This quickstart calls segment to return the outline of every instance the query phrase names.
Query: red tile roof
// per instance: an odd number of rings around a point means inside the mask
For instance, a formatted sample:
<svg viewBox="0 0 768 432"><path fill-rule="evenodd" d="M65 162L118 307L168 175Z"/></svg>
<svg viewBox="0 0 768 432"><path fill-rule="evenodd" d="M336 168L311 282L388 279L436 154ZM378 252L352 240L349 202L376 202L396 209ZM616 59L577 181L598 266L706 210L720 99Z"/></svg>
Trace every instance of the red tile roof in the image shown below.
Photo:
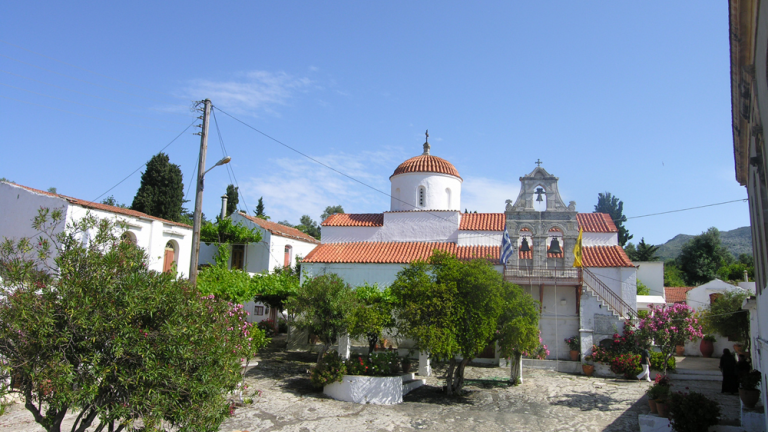
<svg viewBox="0 0 768 432"><path fill-rule="evenodd" d="M239 214L255 224L271 233L271 234L283 237L295 239L316 244L320 243L319 241L297 229L262 219L239 212Z"/></svg>
<svg viewBox="0 0 768 432"><path fill-rule="evenodd" d="M324 226L362 227L379 227L383 226L384 222L383 214L379 213L375 214L346 214L338 213L330 216L320 224Z"/></svg>
<svg viewBox="0 0 768 432"><path fill-rule="evenodd" d="M611 233L618 232L618 230L610 216L610 215L603 213L577 213L577 221L579 226L584 232L605 233Z"/></svg>
<svg viewBox="0 0 768 432"><path fill-rule="evenodd" d="M503 231L505 224L505 213L462 213L459 228L461 230L490 231Z"/></svg>
<svg viewBox="0 0 768 432"><path fill-rule="evenodd" d="M687 298L687 292L691 290L696 287L664 287L666 300L667 303L676 303L685 302Z"/></svg>
<svg viewBox="0 0 768 432"><path fill-rule="evenodd" d="M114 213L122 215L155 220L168 224L174 225L185 228L191 229L192 227L186 224L176 222L153 216L137 211L125 208L87 201L55 193L48 192L17 184L7 183L13 186L17 186L32 192L58 198L65 200L71 204L80 206L86 208Z"/></svg>
<svg viewBox="0 0 768 432"><path fill-rule="evenodd" d="M385 242L356 242L354 243L340 243L322 244L314 249L304 258L303 263L368 263L383 264L387 263L400 264L407 264L414 261L428 259L436 249L454 254L460 259L487 258L498 263L500 246L458 246L454 243Z"/></svg>
<svg viewBox="0 0 768 432"><path fill-rule="evenodd" d="M417 172L426 172L446 174L461 178L456 168L451 163L444 159L430 155L419 155L405 161L398 166L390 178L397 175L401 174Z"/></svg>
<svg viewBox="0 0 768 432"><path fill-rule="evenodd" d="M622 247L617 245L618 246L584 246L582 250L583 252L583 265L586 267L634 267L634 266L624 251Z"/></svg>

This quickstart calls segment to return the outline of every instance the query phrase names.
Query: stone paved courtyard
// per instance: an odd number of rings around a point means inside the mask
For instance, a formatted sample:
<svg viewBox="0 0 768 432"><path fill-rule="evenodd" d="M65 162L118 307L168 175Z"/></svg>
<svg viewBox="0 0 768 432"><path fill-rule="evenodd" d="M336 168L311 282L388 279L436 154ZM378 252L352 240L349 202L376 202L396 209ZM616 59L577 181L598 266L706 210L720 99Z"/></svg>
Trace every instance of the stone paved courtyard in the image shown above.
<svg viewBox="0 0 768 432"><path fill-rule="evenodd" d="M392 406L360 405L332 400L311 387L307 371L317 356L304 353L287 353L277 348L262 352L258 367L248 369L246 380L250 391L261 390L261 396L255 395L253 404L236 409L235 415L222 424L220 431L342 431L481 430L485 432L498 431L639 431L637 414L650 412L644 393L649 384L632 381L587 377L540 370L524 369L525 383L513 388L493 378L506 378L509 370L495 367L472 366L467 368L467 393L459 397L445 397L441 390L440 368L427 384L406 396L403 404ZM720 402L727 424L737 424L739 404L738 396L720 395L720 381L677 381L677 389L701 391ZM0 419L0 431L41 431L21 404L15 404Z"/></svg>

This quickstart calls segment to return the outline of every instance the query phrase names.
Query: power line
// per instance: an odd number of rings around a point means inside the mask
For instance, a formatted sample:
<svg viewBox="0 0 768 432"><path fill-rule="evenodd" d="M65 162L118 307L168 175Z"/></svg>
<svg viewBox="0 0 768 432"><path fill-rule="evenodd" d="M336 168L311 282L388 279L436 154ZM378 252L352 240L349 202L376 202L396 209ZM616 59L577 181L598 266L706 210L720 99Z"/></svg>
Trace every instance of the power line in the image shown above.
<svg viewBox="0 0 768 432"><path fill-rule="evenodd" d="M45 108L62 112L84 117L115 123L133 127L137 127L156 130L167 131L171 131L168 129L166 129L128 123L84 114L40 104L19 99L13 98L6 96L0 95L0 97L18 102Z"/></svg>
<svg viewBox="0 0 768 432"><path fill-rule="evenodd" d="M176 98L183 99L187 99L182 97L168 93L163 92L122 80L103 74L86 69L40 53L31 50L4 40L0 39L0 42L23 50L42 57L55 61L80 70L125 84L141 89Z"/></svg>
<svg viewBox="0 0 768 432"><path fill-rule="evenodd" d="M140 95L135 94L121 90L84 80L68 75L49 69L8 56L0 53L0 56L30 66L52 73L71 79L113 91L125 94L132 96L154 101L161 103L165 103L167 102L156 99Z"/></svg>
<svg viewBox="0 0 768 432"><path fill-rule="evenodd" d="M91 201L94 202L112 190L147 165L148 161L140 166L130 174L106 191ZM158 151L161 152L163 151L172 144L185 133L188 129L194 125L197 120L196 119L191 123L180 133L167 144L162 148Z"/></svg>
<svg viewBox="0 0 768 432"><path fill-rule="evenodd" d="M227 164L227 166L231 171L236 185L238 189L238 196L242 199L243 203L246 208L246 212L250 214L250 211L245 200L244 195L240 190L240 187L234 172L234 169L230 165L232 164ZM227 156L227 152L224 143L223 138L221 134L216 116L214 111L213 106L211 111L213 115L214 121L216 127L220 142L221 146L225 156Z"/></svg>
<svg viewBox="0 0 768 432"><path fill-rule="evenodd" d="M681 209L662 212L643 215L639 216L627 217L627 220L666 214L685 211L703 208L721 205L737 202L745 202L749 200L745 197L744 199L740 199L723 202L704 205L700 206L692 207Z"/></svg>
<svg viewBox="0 0 768 432"><path fill-rule="evenodd" d="M57 97L11 85L3 83L0 83L1 85L23 91L45 97L58 100L69 103L74 104L80 105L91 108L114 113L119 114L140 118L156 121L160 121L177 125L180 124L174 121L153 118L135 114L127 113L91 105L62 98Z"/></svg>

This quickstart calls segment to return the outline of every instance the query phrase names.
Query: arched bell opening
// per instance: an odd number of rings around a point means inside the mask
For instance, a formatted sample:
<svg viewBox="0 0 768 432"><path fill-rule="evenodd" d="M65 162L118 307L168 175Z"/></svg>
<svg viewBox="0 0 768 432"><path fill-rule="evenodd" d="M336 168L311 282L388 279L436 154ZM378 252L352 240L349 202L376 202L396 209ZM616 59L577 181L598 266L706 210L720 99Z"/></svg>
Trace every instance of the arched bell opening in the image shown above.
<svg viewBox="0 0 768 432"><path fill-rule="evenodd" d="M547 191L543 185L539 185L534 188L532 202L534 211L542 212L547 210Z"/></svg>

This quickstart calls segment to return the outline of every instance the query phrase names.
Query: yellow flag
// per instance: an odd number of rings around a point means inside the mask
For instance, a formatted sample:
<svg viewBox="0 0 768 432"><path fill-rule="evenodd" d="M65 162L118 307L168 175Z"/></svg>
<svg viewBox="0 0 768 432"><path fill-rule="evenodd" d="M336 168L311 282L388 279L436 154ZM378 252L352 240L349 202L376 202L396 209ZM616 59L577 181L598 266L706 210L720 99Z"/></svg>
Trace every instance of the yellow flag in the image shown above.
<svg viewBox="0 0 768 432"><path fill-rule="evenodd" d="M573 267L577 267L582 268L582 238L583 230L580 228L579 234L576 243L573 250L574 256L574 260Z"/></svg>

